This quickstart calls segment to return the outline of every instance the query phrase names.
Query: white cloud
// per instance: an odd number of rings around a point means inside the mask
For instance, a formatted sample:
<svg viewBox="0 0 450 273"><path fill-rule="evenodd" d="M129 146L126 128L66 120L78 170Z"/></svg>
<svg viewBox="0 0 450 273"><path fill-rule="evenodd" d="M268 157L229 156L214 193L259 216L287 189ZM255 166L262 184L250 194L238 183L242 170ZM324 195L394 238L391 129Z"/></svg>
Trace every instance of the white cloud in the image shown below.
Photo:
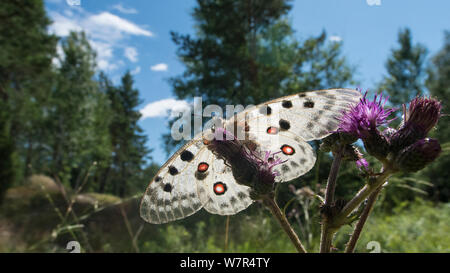
<svg viewBox="0 0 450 273"><path fill-rule="evenodd" d="M50 27L51 32L52 32L58 36L62 36L63 37L69 35L70 31L81 31L82 29L80 23L75 20L66 17L58 13L55 13L51 12L50 14L54 22Z"/></svg>
<svg viewBox="0 0 450 273"><path fill-rule="evenodd" d="M92 47L97 53L97 65L100 70L109 71L111 71L117 69L117 64L112 63L114 46L112 44L105 42L93 40L89 40Z"/></svg>
<svg viewBox="0 0 450 273"><path fill-rule="evenodd" d="M142 115L141 119L160 117L176 116L175 113L179 113L184 111L190 109L190 105L186 101L173 99L174 98L164 99L147 104L143 109L139 110Z"/></svg>
<svg viewBox="0 0 450 273"><path fill-rule="evenodd" d="M112 8L122 13L127 14L137 14L138 12L137 10L133 8L129 8L125 7L121 4L117 4L112 7Z"/></svg>
<svg viewBox="0 0 450 273"><path fill-rule="evenodd" d="M126 58L132 62L137 62L138 60L138 53L136 48L132 47L126 47L124 51L124 54Z"/></svg>
<svg viewBox="0 0 450 273"><path fill-rule="evenodd" d="M118 55L113 52L120 49L125 51L125 57L134 62L137 61L137 50L132 47L125 46L124 41L131 36L137 36L152 37L153 33L132 22L107 12L102 12L97 14L93 14L85 11L80 7L75 9L71 8L60 12L51 11L49 14L54 23L50 27L50 32L62 37L69 35L70 31L82 31L86 32L90 43L97 53L97 64L100 70L114 70L122 63L113 57Z"/></svg>
<svg viewBox="0 0 450 273"><path fill-rule="evenodd" d="M168 69L168 65L164 63L161 63L151 66L151 70L154 71L167 71Z"/></svg>
<svg viewBox="0 0 450 273"><path fill-rule="evenodd" d="M141 67L139 66L138 65L135 69L130 72L131 74L136 75L140 73L141 71Z"/></svg>
<svg viewBox="0 0 450 273"><path fill-rule="evenodd" d="M99 32L102 34L106 32L108 34L112 33L116 35L125 34L139 35L151 37L154 34L147 30L146 30L135 24L127 20L115 15L108 12L101 12L100 14L89 16L87 19L87 23L92 25L93 27L103 29Z"/></svg>
<svg viewBox="0 0 450 273"><path fill-rule="evenodd" d="M66 0L66 3L71 6L80 6L81 4L81 0Z"/></svg>
<svg viewBox="0 0 450 273"><path fill-rule="evenodd" d="M381 4L381 0L366 0L366 3L370 6L380 6Z"/></svg>
<svg viewBox="0 0 450 273"><path fill-rule="evenodd" d="M342 40L342 38L340 36L334 35L329 37L330 41L337 42L341 42Z"/></svg>

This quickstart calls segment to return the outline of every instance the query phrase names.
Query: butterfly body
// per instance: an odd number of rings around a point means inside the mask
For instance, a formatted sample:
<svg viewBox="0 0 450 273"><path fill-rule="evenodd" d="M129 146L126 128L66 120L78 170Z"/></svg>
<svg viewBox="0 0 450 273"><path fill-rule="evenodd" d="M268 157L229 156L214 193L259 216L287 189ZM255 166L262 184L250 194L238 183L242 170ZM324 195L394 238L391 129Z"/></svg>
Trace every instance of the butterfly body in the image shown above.
<svg viewBox="0 0 450 273"><path fill-rule="evenodd" d="M255 200L272 191L275 182L286 182L298 177L309 171L314 165L316 157L313 148L309 145L308 141L325 137L337 129L339 116L359 101L361 95L358 91L349 89L331 89L301 93L276 99L250 108L235 115L229 120L218 120L217 125L200 133L176 152L161 168L151 182L141 202L141 217L148 222L160 224L184 218L203 208L211 213L223 215L233 215L246 208Z"/></svg>
<svg viewBox="0 0 450 273"><path fill-rule="evenodd" d="M272 190L275 174L271 170L270 165L276 165L276 163L271 163L267 162L269 166L264 165L265 160L261 158L259 153L257 151L259 147L257 143L251 140L247 139L240 141L235 134L233 134L222 128L217 128L214 133L215 137L210 141L207 147L219 158L224 160L225 165L231 168L231 172L237 184L244 185L250 187L250 198L255 201Z"/></svg>

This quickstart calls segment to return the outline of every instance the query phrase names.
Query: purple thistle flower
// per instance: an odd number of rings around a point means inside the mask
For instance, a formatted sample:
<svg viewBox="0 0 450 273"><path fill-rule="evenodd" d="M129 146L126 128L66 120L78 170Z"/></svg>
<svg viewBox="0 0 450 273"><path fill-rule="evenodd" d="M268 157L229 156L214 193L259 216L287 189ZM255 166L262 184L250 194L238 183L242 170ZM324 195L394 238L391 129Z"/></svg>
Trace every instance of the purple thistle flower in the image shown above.
<svg viewBox="0 0 450 273"><path fill-rule="evenodd" d="M419 128L423 131L425 135L436 125L441 115L441 104L438 100L430 98L422 97L415 97L410 103L409 110L405 114L405 124L413 124Z"/></svg>
<svg viewBox="0 0 450 273"><path fill-rule="evenodd" d="M398 155L395 161L397 168L403 171L410 172L414 172L422 169L428 164L435 160L439 156L441 152L441 147L439 143L436 139L425 138L419 140L413 144L403 149Z"/></svg>
<svg viewBox="0 0 450 273"><path fill-rule="evenodd" d="M366 159L362 158L356 161L356 166L357 164L358 169L362 170L364 166L365 171L366 170L367 172L369 169L368 167L369 165Z"/></svg>
<svg viewBox="0 0 450 273"><path fill-rule="evenodd" d="M280 175L278 172L273 170L274 167L285 162L276 156L281 151L275 152L267 151L261 152L257 152L256 149L252 150L243 141L239 141L234 135L223 128L216 128L214 134L214 139L208 144L208 148L221 158L232 168L233 175L238 183L252 187L257 193L265 193L269 190L272 190L272 186L275 181L275 177Z"/></svg>
<svg viewBox="0 0 450 273"><path fill-rule="evenodd" d="M374 100L370 102L366 97L367 91L361 99L359 103L351 108L348 112L344 112L340 119L340 123L337 132L344 132L359 138L364 139L368 137L379 126L386 125L394 119L388 120L387 119L389 115L397 109L385 109L384 107L388 98L383 98L382 94L375 95Z"/></svg>
<svg viewBox="0 0 450 273"><path fill-rule="evenodd" d="M435 99L423 97L415 97L410 103L409 109L405 111L403 124L396 133L392 135L391 140L392 148L395 153L406 147L414 143L419 139L423 139L436 124L441 116L441 103Z"/></svg>
<svg viewBox="0 0 450 273"><path fill-rule="evenodd" d="M272 171L273 167L274 167L287 161L287 160L284 161L280 158L275 155L282 152L278 151L278 152L265 151L264 159L260 158L260 157L256 152L244 149L243 154L246 158L256 163L258 167L258 172L259 180L266 183L273 183L275 177L281 174L277 171Z"/></svg>

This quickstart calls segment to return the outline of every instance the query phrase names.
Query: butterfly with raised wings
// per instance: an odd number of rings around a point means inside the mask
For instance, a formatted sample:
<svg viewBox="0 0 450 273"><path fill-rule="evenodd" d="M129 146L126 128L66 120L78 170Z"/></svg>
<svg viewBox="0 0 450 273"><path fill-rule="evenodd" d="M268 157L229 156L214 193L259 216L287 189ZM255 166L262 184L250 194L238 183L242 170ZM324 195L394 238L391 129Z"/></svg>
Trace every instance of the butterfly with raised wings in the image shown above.
<svg viewBox="0 0 450 273"><path fill-rule="evenodd" d="M259 182L254 180L255 172L239 154L244 150L251 154L270 155L269 161L276 159L278 163L273 168L275 182L284 182L292 180L306 173L314 166L316 158L313 148L306 142L326 137L338 128L339 118L343 112L348 110L361 99L360 91L349 89L329 89L324 90L305 92L283 97L257 105L236 114L231 118L220 122L221 132L214 126L200 133L178 150L160 169L150 183L141 201L140 214L145 221L155 224L165 223L190 216L202 208L213 214L226 215L236 214L247 207L258 198L254 193L254 186ZM223 133L224 140L216 142L217 132ZM228 133L232 131L232 137L229 141Z"/></svg>

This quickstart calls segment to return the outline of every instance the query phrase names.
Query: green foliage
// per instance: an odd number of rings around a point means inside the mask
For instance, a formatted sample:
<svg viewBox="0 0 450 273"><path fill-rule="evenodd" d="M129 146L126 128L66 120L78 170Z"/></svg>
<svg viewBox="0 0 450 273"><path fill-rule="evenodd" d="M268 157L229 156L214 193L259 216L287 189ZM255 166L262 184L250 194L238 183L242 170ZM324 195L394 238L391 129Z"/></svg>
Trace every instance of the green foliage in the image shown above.
<svg viewBox="0 0 450 273"><path fill-rule="evenodd" d="M121 85L116 87L110 83L106 76L102 75L100 77L104 91L109 100L112 113L112 117L108 127L111 140L112 153L111 158L111 164L107 166L104 172L104 179L100 185L99 191L102 192L109 186L109 191L122 197L130 193L130 181L138 180L139 175L142 171L142 167L147 156L150 151L146 148L145 143L147 139L142 133L142 130L137 123L141 115L137 108L140 103L138 90L133 88L133 77L128 71L122 78Z"/></svg>
<svg viewBox="0 0 450 273"><path fill-rule="evenodd" d="M42 110L47 101L52 74L51 66L54 55L55 57L57 37L48 33L47 29L50 24L45 12L43 1L33 1L19 0L17 1L3 1L0 5L0 17L2 22L0 26L0 110L8 113L7 120L3 119L7 117L2 115L2 121L8 124L9 135L13 138L16 152L19 160L16 161L18 178L29 173L35 144L44 138L45 128L42 121L45 114Z"/></svg>
<svg viewBox="0 0 450 273"><path fill-rule="evenodd" d="M275 252L294 252L296 251L288 238L279 227L277 222L267 213L254 212L254 214L244 213L235 216L231 216L228 247L225 251L225 217L218 218L213 216L196 222L189 227L187 224L179 223L174 223L163 226L160 228L157 235L151 239L141 238L141 251L146 252L236 252L250 252L254 253Z"/></svg>
<svg viewBox="0 0 450 273"><path fill-rule="evenodd" d="M448 235L450 231L448 223L450 220L450 208L449 204L435 204L428 202L424 202L418 199L413 202L406 202L389 212L380 213L380 211L375 210L365 226L355 252L370 252L366 247L368 242L373 241L379 242L381 247L381 252L406 252L410 253L419 252L441 252L448 253L450 250L450 238ZM336 245L338 249L344 249L348 236L352 228L348 226L338 233L336 240Z"/></svg>
<svg viewBox="0 0 450 273"><path fill-rule="evenodd" d="M355 67L349 65L346 57L342 55L342 43L336 42L327 43L327 36L324 30L318 37L312 37L307 39L298 45L295 52L295 63L293 67L293 75L288 79L287 88L289 93L296 93L308 90L316 90L343 87L356 84L353 75L355 71Z"/></svg>
<svg viewBox="0 0 450 273"><path fill-rule="evenodd" d="M0 154L2 155L2 159L0 161L0 205L2 204L4 196L8 188L12 185L16 178L17 174L17 160L14 147L14 143L9 133L9 124L6 112L0 109Z"/></svg>
<svg viewBox="0 0 450 273"><path fill-rule="evenodd" d="M442 102L442 112L443 114L438 124L436 129L432 132L431 136L439 140L443 149L443 151L439 159L428 167L423 172L434 185L434 186L429 192L435 199L445 202L450 202L450 180L447 178L450 177L450 170L448 167L450 164L450 154L448 150L448 146L450 142L450 127L448 126L449 120L448 114L450 110L450 31L446 31L444 37L444 44L442 48L432 59L432 64L429 68L428 77L426 84L431 95L436 97Z"/></svg>
<svg viewBox="0 0 450 273"><path fill-rule="evenodd" d="M51 159L45 165L53 175L57 175L65 183L69 183L74 188L79 186L86 172L95 161L103 161L110 153L109 148L109 139L107 135L109 113L105 95L100 92L98 85L94 78L95 72L95 53L91 47L84 33L72 33L62 41L62 49L64 53L60 60L60 67L57 71L56 80L51 96L51 106L48 110L47 128L52 132L44 143L50 147L47 155L42 157ZM41 157L38 162L43 162Z"/></svg>

